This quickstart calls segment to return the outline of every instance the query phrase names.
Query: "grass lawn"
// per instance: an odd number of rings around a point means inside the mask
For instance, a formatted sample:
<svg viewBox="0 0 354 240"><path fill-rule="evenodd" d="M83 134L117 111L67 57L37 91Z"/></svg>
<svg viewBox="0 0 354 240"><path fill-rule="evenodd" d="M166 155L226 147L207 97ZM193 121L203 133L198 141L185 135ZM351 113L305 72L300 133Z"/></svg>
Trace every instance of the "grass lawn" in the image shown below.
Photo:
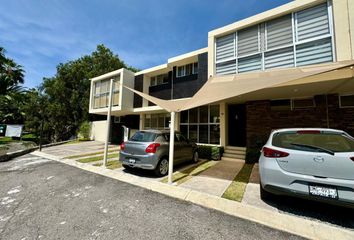
<svg viewBox="0 0 354 240"><path fill-rule="evenodd" d="M78 139L65 143L66 145L69 144L77 144L78 143L92 141L89 139Z"/></svg>
<svg viewBox="0 0 354 240"><path fill-rule="evenodd" d="M2 144L6 144L10 142L13 142L14 140L13 141L11 137L0 137L0 146Z"/></svg>
<svg viewBox="0 0 354 240"><path fill-rule="evenodd" d="M67 159L71 159L85 157L96 155L100 154L104 154L104 152L102 151L98 151L100 152L94 152L83 154L78 155L74 155L66 157ZM117 149L109 149L108 152L116 152L120 150Z"/></svg>
<svg viewBox="0 0 354 240"><path fill-rule="evenodd" d="M108 161L107 166L107 168L112 170L114 169L121 168L122 166L121 162L119 161ZM101 166L104 164L102 163L97 163L92 166Z"/></svg>
<svg viewBox="0 0 354 240"><path fill-rule="evenodd" d="M81 163L86 163L98 161L103 160L103 154L102 156L98 156L86 158L78 159L77 161ZM117 153L113 153L115 154L108 154L108 159L113 158L118 158L119 156L119 154Z"/></svg>
<svg viewBox="0 0 354 240"><path fill-rule="evenodd" d="M194 176L197 175L206 170L217 163L217 161L208 161L204 162L201 162L197 164L192 167L186 169L182 171L178 171L173 174L173 182L174 182L178 185L179 185L185 182ZM168 182L168 177L166 177L162 179L161 182L166 183Z"/></svg>
<svg viewBox="0 0 354 240"><path fill-rule="evenodd" d="M254 164L244 164L244 165L240 171L234 179L230 185L223 194L222 197L227 199L241 202L248 182L253 168Z"/></svg>

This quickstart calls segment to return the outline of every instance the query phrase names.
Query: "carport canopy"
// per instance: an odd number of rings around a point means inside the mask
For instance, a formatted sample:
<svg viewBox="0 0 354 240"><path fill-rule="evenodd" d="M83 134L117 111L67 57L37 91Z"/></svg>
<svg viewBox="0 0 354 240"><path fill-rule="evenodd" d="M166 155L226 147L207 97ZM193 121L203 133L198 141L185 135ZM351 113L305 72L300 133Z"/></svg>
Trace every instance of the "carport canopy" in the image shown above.
<svg viewBox="0 0 354 240"><path fill-rule="evenodd" d="M259 72L242 73L230 75L212 76L192 98L179 100L165 100L157 98L125 86L124 87L130 90L138 95L171 113L171 119L170 136L174 136L174 131L175 113L208 104L214 103L252 93L256 93L263 89L270 89L279 87L283 87L300 84L306 84L314 82L323 82L340 79L352 79L354 76L354 60L342 61L331 63L302 67L275 69ZM174 138L170 137L169 172L169 183L172 184ZM343 84L341 81L337 85Z"/></svg>

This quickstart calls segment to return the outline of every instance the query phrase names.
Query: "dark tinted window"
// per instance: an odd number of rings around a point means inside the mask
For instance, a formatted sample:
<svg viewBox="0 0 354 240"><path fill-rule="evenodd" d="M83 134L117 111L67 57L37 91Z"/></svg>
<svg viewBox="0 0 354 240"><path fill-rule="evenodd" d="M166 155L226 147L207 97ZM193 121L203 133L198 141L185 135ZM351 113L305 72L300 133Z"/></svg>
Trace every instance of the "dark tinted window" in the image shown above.
<svg viewBox="0 0 354 240"><path fill-rule="evenodd" d="M158 134L150 132L138 131L130 138L130 141L143 142L153 142L156 138Z"/></svg>
<svg viewBox="0 0 354 240"><path fill-rule="evenodd" d="M349 95L345 96L340 96L340 99L341 107L354 107L354 95Z"/></svg>
<svg viewBox="0 0 354 240"><path fill-rule="evenodd" d="M311 151L315 151L314 149L306 146L306 145L311 146L317 147L329 150L335 152L354 152L354 140L344 135L339 134L335 133L322 133L316 134L309 133L303 134L299 134L295 132L281 132L274 135L273 138L272 143L274 146L284 148L296 150Z"/></svg>
<svg viewBox="0 0 354 240"><path fill-rule="evenodd" d="M270 102L271 108L271 110L290 110L291 108L291 104L290 99L282 99L280 100L273 100Z"/></svg>

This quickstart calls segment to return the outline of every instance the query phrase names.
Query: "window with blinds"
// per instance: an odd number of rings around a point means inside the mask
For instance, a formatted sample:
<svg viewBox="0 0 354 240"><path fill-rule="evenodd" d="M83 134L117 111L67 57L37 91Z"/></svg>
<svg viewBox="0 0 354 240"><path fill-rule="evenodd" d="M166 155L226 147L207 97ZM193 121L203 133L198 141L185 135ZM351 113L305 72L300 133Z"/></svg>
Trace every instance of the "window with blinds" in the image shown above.
<svg viewBox="0 0 354 240"><path fill-rule="evenodd" d="M316 64L334 61L333 38L331 29L333 24L329 21L331 12L331 3L325 3L307 9L270 20L238 31L216 39L215 61L216 73L217 75L238 73L263 70L275 68L285 68Z"/></svg>
<svg viewBox="0 0 354 240"><path fill-rule="evenodd" d="M277 48L284 46L287 46L293 44L293 38L292 19L292 15L288 15L268 22L266 24L267 31L266 36L267 41L266 39L267 50Z"/></svg>
<svg viewBox="0 0 354 240"><path fill-rule="evenodd" d="M243 56L252 54L257 53L260 51L259 37L259 28L257 24L256 26L242 30L239 31L237 35L238 42L237 45L238 56Z"/></svg>
<svg viewBox="0 0 354 240"><path fill-rule="evenodd" d="M297 31L297 41L300 41L313 38L330 34L329 19L327 7L327 3L314 7L295 13L297 22L296 21Z"/></svg>
<svg viewBox="0 0 354 240"><path fill-rule="evenodd" d="M235 34L231 34L217 39L216 42L216 60L217 62L226 60L231 58L231 59L235 57Z"/></svg>
<svg viewBox="0 0 354 240"><path fill-rule="evenodd" d="M94 109L101 108L106 108L108 105L109 101L110 81L111 80L100 80L102 81L97 81L94 83L93 102L93 107ZM120 82L116 78L113 82L113 90L112 101L112 105L115 106L119 105L119 95L120 93L119 88Z"/></svg>
<svg viewBox="0 0 354 240"><path fill-rule="evenodd" d="M289 48L284 48L277 50L270 51L265 53L264 57L265 65L265 69L277 68L288 67L294 67L294 51L293 47L287 47Z"/></svg>

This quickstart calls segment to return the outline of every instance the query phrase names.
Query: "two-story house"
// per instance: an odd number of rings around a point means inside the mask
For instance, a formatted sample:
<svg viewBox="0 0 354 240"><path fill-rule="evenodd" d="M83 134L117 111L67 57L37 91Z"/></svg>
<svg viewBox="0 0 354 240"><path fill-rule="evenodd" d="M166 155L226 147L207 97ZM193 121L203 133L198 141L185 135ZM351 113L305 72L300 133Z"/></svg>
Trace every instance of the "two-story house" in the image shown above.
<svg viewBox="0 0 354 240"><path fill-rule="evenodd" d="M243 81L250 81L253 85L262 84L265 74L284 77L298 70L302 72L310 71L310 67L320 69L333 69L320 75L304 77L292 83L264 87L245 93L213 102L213 91L202 97L209 100L208 104L177 113L176 129L180 131L190 139L199 143L243 147L256 151L265 141L272 129L294 127L326 127L342 129L354 135L354 71L353 67L354 51L354 0L296 0L289 3L212 31L208 32L208 47L169 59L167 63L135 73L122 69L91 79L90 113L106 115L109 89L109 79L115 78L112 114L114 118L112 125L112 139L116 136L121 136L116 142L122 141L121 125L133 129L158 129L169 128L170 115L166 111L126 89L123 85L158 98L173 101L190 98L212 77L214 82L226 80L222 76L242 76ZM93 122L93 136L100 141L103 123ZM267 81L272 82L272 78L267 77ZM234 89L228 89L229 94ZM345 67L334 67L338 65Z"/></svg>

